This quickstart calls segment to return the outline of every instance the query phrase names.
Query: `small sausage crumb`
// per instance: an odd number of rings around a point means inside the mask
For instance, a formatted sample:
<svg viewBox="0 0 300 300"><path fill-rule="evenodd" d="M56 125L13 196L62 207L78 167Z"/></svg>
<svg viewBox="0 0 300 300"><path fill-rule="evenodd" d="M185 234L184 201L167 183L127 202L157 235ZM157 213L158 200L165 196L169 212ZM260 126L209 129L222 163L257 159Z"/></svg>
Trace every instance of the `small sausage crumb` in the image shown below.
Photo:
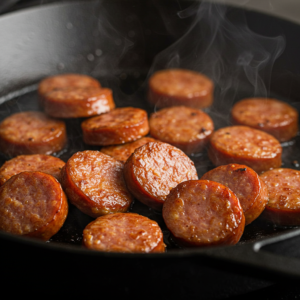
<svg viewBox="0 0 300 300"><path fill-rule="evenodd" d="M235 172L242 171L246 171L246 168L241 168L234 170Z"/></svg>

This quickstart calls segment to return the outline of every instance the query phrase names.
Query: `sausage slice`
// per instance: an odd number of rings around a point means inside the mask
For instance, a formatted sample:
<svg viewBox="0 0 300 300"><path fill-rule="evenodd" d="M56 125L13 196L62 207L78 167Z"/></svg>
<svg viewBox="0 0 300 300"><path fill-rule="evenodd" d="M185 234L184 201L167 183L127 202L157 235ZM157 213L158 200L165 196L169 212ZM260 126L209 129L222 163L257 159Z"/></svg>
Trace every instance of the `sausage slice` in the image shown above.
<svg viewBox="0 0 300 300"><path fill-rule="evenodd" d="M85 120L81 125L83 133L83 139L86 144L103 146L121 144L134 141L148 134L149 128L147 113L145 110L131 107L127 107L123 108L118 108L108 113Z"/></svg>
<svg viewBox="0 0 300 300"><path fill-rule="evenodd" d="M280 167L282 162L281 160L282 148L278 140L272 136L262 131L245 126L231 126L223 128L216 131L212 134L209 146L208 153L210 159L215 166L225 165L231 163L243 164L248 166L258 173L275 168Z"/></svg>
<svg viewBox="0 0 300 300"><path fill-rule="evenodd" d="M112 90L105 88L98 88L69 88L57 90L54 90L44 95L44 100L43 104L45 113L51 117L60 118L72 118L87 117L100 114L105 113L116 107L112 95Z"/></svg>
<svg viewBox="0 0 300 300"><path fill-rule="evenodd" d="M13 234L33 237L47 241L49 239L56 233L57 233L64 223L68 212L68 205L66 197L58 181L51 175L39 172L23 172L11 177L5 184L0 187L0 229Z"/></svg>
<svg viewBox="0 0 300 300"><path fill-rule="evenodd" d="M179 149L166 143L158 142L150 142L135 150L135 151L126 162L124 166L124 176L127 186L130 191L138 200L152 208L160 211L164 202L171 189L181 182L193 179L198 179L197 172L193 162Z"/></svg>
<svg viewBox="0 0 300 300"><path fill-rule="evenodd" d="M287 168L278 168L266 172L260 176L265 183L269 191L269 201L266 207L261 216L264 219L270 222L280 225L300 225L300 171Z"/></svg>
<svg viewBox="0 0 300 300"><path fill-rule="evenodd" d="M267 132L277 138L281 143L289 140L296 136L298 131L298 111L288 104L277 99L263 98L248 98L240 101L235 104L232 109L231 114L232 123L236 125L244 125Z"/></svg>
<svg viewBox="0 0 300 300"><path fill-rule="evenodd" d="M178 106L182 105L199 109L207 107L211 105L213 101L214 84L208 77L200 73L189 70L181 69L169 69L159 71L153 74L149 80L148 98L150 103L155 105L161 108L173 106Z"/></svg>
<svg viewBox="0 0 300 300"><path fill-rule="evenodd" d="M50 76L42 80L39 84L38 88L38 92L39 96L43 98L45 94L46 94L54 90L58 90L68 88L97 88L101 87L100 82L95 79L89 76L81 74L75 74L69 73L71 74L63 74L52 76Z"/></svg>
<svg viewBox="0 0 300 300"><path fill-rule="evenodd" d="M195 247L206 246L229 245L236 244L240 239L243 233L245 224L245 218L238 199L230 189L219 183L206 180L192 180L183 182L173 189L167 197L163 206L162 214L166 225L178 243L185 246L191 246Z"/></svg>
<svg viewBox="0 0 300 300"><path fill-rule="evenodd" d="M155 139L148 137L144 137L133 142L132 142L121 145L109 146L103 147L101 148L101 152L110 156L124 163L126 162L126 161L134 151L136 149L140 147L149 142L153 142L156 140Z"/></svg>
<svg viewBox="0 0 300 300"><path fill-rule="evenodd" d="M205 113L200 110L182 106L176 106L174 107L166 108L152 114L149 120L150 131L150 135L159 140L170 144L182 150L187 154L201 152L207 144L214 129L214 125L212 119Z"/></svg>
<svg viewBox="0 0 300 300"><path fill-rule="evenodd" d="M24 154L51 154L59 151L63 149L66 143L66 127L64 122L49 117L44 113L36 111L28 111L26 112L16 113L4 119L0 124L0 151L11 157Z"/></svg>
<svg viewBox="0 0 300 300"><path fill-rule="evenodd" d="M109 213L124 212L128 210L133 199L126 187L123 177L123 164L109 156L97 151L91 151L88 150L75 153L67 162L62 171L61 177L62 185L68 197L69 201L84 213L95 218Z"/></svg>
<svg viewBox="0 0 300 300"><path fill-rule="evenodd" d="M86 226L83 232L83 242L84 246L90 249L102 251L113 252L139 253L142 252L148 253L161 252L165 252L165 245L163 241L163 234L160 228L156 222L144 216L133 213L117 213L100 217Z"/></svg>
<svg viewBox="0 0 300 300"><path fill-rule="evenodd" d="M268 194L268 190L265 184L254 170L244 165L234 164L220 166L204 174L201 178L201 180L209 180L217 182L222 184L229 188L236 195L239 200L245 216L246 222L245 226L249 224L253 221L261 214L265 207L269 199Z"/></svg>
<svg viewBox="0 0 300 300"><path fill-rule="evenodd" d="M34 155L24 155L18 156L12 159L5 162L0 169L0 185L3 185L8 179L17 174L26 171L37 171L46 173L51 175L55 177L60 182L60 176L61 170L66 163L60 159L56 157L47 155L39 154Z"/></svg>

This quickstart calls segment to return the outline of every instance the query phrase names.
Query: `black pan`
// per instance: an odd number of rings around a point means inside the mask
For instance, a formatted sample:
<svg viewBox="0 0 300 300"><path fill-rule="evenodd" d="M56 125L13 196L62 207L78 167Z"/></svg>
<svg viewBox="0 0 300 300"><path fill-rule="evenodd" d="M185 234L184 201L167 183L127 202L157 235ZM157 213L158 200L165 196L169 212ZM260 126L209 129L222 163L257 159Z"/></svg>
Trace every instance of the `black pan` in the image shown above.
<svg viewBox="0 0 300 300"><path fill-rule="evenodd" d="M67 72L84 73L100 79L102 85L112 88L117 106L137 106L145 109L150 113L156 109L148 104L146 98L147 79L157 69L179 67L201 71L211 77L216 85L215 102L208 111L218 128L229 124L228 116L233 103L242 98L252 96L273 96L288 102L299 110L300 106L299 97L300 44L299 40L300 26L271 16L236 8L189 1L133 1L90 1L54 4L27 9L0 16L0 120L13 113L22 110L38 110L36 90L38 82L46 76ZM35 287L40 286L44 289L53 281L65 283L74 294L82 287L86 293L108 291L116 295L140 295L145 298L157 296L158 289L163 296L196 296L200 291L204 299L214 299L236 294L270 285L274 281L300 278L299 248L300 244L300 230L296 227L281 227L258 220L247 226L240 242L236 246L199 249L180 249L173 243L160 214L144 206L136 201L132 209L157 221L162 227L168 250L165 254L122 254L88 251L81 246L83 228L92 220L71 205L67 221L61 230L46 243L0 232L0 242L2 257L1 266L9 280L23 273L21 282L28 286L32 280ZM86 149L99 149L88 147L81 140L80 120L67 120L69 141L66 149L56 155L66 161L74 152ZM298 169L300 160L300 141L298 137L289 143L284 144L283 166ZM212 167L205 152L191 157L195 163L199 177ZM8 158L1 156L2 163ZM53 286L49 289L55 293Z"/></svg>

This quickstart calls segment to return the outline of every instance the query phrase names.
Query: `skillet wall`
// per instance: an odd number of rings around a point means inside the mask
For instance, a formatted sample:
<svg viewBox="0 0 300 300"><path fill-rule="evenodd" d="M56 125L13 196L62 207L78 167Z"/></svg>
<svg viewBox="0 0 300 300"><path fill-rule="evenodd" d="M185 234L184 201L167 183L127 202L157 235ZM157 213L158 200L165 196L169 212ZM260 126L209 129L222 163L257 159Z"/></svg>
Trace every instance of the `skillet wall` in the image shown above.
<svg viewBox="0 0 300 300"><path fill-rule="evenodd" d="M83 4L64 4L58 7L54 5L3 16L0 21L0 97L25 87L38 83L40 79L51 74L70 72L86 73L96 77L112 77L118 85L120 95L126 100L132 92L143 84L154 56L178 39L190 25L190 19L179 19L175 12L191 4L186 1L179 2L175 1L145 1L142 6L139 1L113 1L93 2L87 1ZM178 255L128 257L121 255L103 255L102 260L96 255L74 250L68 247L48 248L36 243L0 234L0 246L3 257L2 266L8 280L15 278L16 272L21 273L23 282L28 285L32 275L36 285L44 289L50 284L52 293L57 293L49 282L54 280L56 284L67 283L70 293L76 294L82 288L105 287L119 294L146 293L150 296L155 296L159 289L164 288L164 295L174 296L188 291L195 296L201 284L201 294L211 299L227 296L218 292L211 286L229 287L237 293L241 291L236 285L237 275L231 274L229 278L224 272L206 266L221 267L227 271L236 269L212 260L204 254L200 256L189 255L183 252ZM240 13L245 14L250 28L260 34L271 36L281 34L286 37L286 47L284 53L276 62L273 69L271 84L271 91L299 102L299 57L300 43L297 37L300 31L299 26L288 22L253 12L245 12L240 9L230 9L227 16L234 22L239 19ZM168 22L159 17L159 11L168 11ZM248 288L258 288L260 283L249 281ZM246 274L256 276L252 269L238 271ZM132 85L130 78L136 78L136 83ZM56 273L55 277L51 276L52 270ZM170 31L168 24L173 24ZM138 69L140 76L135 74Z"/></svg>

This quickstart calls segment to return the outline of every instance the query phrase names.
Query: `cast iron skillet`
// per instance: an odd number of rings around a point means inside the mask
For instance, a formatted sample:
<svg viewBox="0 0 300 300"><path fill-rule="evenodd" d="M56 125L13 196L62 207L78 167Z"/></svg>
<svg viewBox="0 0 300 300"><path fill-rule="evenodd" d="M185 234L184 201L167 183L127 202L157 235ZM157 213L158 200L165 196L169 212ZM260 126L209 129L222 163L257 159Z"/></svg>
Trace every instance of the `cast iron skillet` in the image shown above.
<svg viewBox="0 0 300 300"><path fill-rule="evenodd" d="M138 1L88 1L76 3L53 4L4 15L0 20L0 120L13 113L22 110L38 110L36 88L39 81L46 76L66 72L84 73L98 78L104 86L112 88L117 106L137 106L145 109L150 113L156 109L146 102L146 82L150 74L161 68L180 67L198 70L210 76L216 82L215 103L207 112L211 115L217 128L228 125L228 117L232 104L239 99L250 96L273 96L288 102L299 110L299 42L296 38L300 31L299 25L265 15L235 8L188 1L146 1L142 4ZM168 250L165 254L120 254L89 251L81 247L81 231L92 219L71 206L67 221L62 230L47 243L0 233L0 242L3 258L1 265L8 278L14 277L18 269L26 270L24 281L34 278L35 285L47 286L48 282L53 279L77 286L89 286L112 291L116 294L137 294L141 292L144 297L157 295L159 288L161 295L176 296L185 293L196 295L201 282L201 293L206 299L220 297L221 288L231 295L270 284L267 280L300 279L300 267L298 250L300 229L293 227L280 227L257 220L247 227L241 240L237 246L200 249L180 249L172 241L160 215L136 201L132 210L156 220L163 229ZM73 153L88 148L81 140L80 120L67 120L69 140L66 150L56 154L66 161ZM299 169L300 155L299 150L299 137L284 146L283 156L284 166ZM191 157L195 162L199 177L213 167L204 153ZM264 281L251 281L250 276L261 277ZM239 287L242 280L248 280L248 286ZM2 163L7 158L2 156Z"/></svg>

